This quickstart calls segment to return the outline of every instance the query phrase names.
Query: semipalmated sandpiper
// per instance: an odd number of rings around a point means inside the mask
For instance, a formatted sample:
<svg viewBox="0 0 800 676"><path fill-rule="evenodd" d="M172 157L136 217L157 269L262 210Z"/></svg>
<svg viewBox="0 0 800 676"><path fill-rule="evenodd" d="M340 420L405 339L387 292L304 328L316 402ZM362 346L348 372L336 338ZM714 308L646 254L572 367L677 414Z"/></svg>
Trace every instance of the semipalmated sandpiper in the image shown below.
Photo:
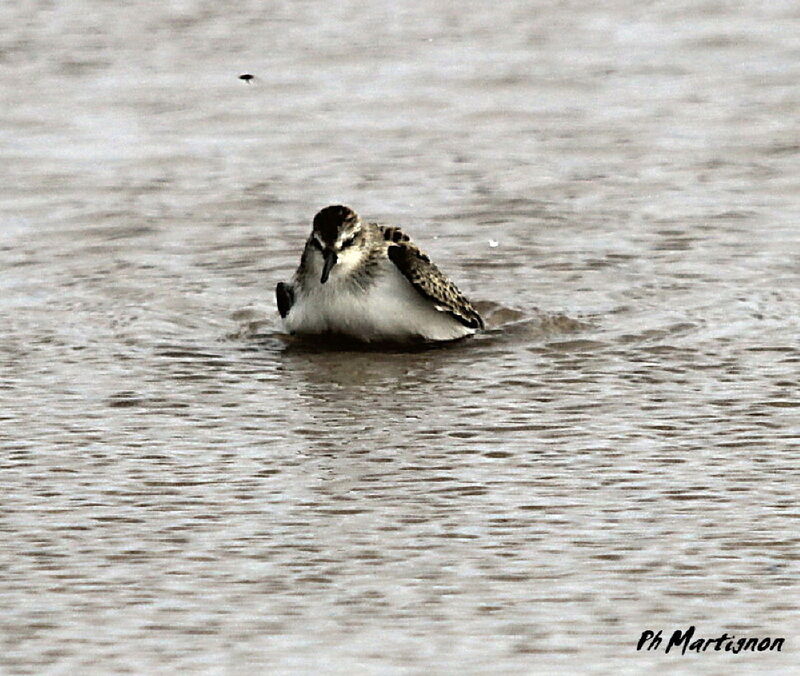
<svg viewBox="0 0 800 676"><path fill-rule="evenodd" d="M304 335L335 334L367 342L448 341L468 336L485 327L483 320L459 290L399 228L362 221L354 211L346 206L337 205L324 208L314 217L312 231L305 245L298 267L290 283L279 282L276 291L278 308L286 330L291 334Z"/></svg>

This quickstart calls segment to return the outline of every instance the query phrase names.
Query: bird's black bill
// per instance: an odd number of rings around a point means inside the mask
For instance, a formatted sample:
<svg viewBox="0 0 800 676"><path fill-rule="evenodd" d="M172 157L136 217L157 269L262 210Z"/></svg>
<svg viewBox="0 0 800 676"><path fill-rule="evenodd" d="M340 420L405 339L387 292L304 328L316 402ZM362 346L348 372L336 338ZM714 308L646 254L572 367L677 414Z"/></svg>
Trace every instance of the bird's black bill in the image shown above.
<svg viewBox="0 0 800 676"><path fill-rule="evenodd" d="M327 282L331 270L338 261L338 257L334 250L326 248L323 252L324 262L320 281L322 285Z"/></svg>

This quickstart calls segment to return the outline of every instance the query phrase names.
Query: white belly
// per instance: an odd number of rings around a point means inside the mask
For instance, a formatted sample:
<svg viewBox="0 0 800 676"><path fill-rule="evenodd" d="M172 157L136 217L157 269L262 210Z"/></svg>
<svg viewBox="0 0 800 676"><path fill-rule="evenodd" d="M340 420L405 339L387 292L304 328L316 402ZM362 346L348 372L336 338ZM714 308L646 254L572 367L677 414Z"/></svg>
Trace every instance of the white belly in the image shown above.
<svg viewBox="0 0 800 676"><path fill-rule="evenodd" d="M382 268L378 279L365 291L355 288L334 274L325 285L314 283L306 293L298 293L295 303L284 321L285 328L289 333L304 334L338 333L366 341L408 341L418 339L437 341L451 340L473 334L474 330L466 327L447 313L436 310L432 303L421 296L393 265L387 262Z"/></svg>

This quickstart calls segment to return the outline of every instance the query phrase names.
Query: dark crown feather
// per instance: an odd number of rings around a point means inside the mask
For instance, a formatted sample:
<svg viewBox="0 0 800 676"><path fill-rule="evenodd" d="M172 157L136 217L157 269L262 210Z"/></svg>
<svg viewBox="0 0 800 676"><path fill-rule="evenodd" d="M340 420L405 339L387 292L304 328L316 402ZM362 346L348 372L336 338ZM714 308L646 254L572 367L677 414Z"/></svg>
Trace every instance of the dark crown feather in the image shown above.
<svg viewBox="0 0 800 676"><path fill-rule="evenodd" d="M354 222L359 218L353 210L346 206L342 205L331 205L323 209L317 213L313 220L313 228L319 235L322 240L326 245L331 246L335 243L339 233L344 225Z"/></svg>

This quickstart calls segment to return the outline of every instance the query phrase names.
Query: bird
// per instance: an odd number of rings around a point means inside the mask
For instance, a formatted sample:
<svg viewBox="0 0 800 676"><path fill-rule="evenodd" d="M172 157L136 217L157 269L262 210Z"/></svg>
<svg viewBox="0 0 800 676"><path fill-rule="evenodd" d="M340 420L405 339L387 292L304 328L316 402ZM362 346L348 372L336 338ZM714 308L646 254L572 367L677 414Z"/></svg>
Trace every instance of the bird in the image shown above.
<svg viewBox="0 0 800 676"><path fill-rule="evenodd" d="M297 269L290 282L279 282L276 288L277 305L286 333L299 336L339 336L367 343L403 343L452 341L472 335L484 328L484 321L466 297L412 241L399 227L363 221L352 208L342 205L331 205L322 209L316 214Z"/></svg>
<svg viewBox="0 0 800 676"><path fill-rule="evenodd" d="M239 76L238 75L238 79L245 81L247 85L248 84L256 77L249 73L245 73Z"/></svg>

